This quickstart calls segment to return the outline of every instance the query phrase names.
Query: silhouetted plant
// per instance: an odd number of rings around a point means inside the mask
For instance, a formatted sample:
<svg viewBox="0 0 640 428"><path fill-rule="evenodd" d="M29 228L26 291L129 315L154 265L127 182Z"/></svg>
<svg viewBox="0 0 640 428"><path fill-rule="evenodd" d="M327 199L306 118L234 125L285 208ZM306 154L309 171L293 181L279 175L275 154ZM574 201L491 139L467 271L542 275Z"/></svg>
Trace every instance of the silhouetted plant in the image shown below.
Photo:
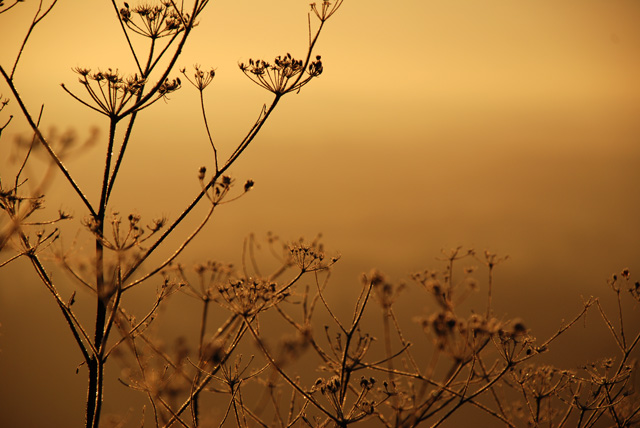
<svg viewBox="0 0 640 428"><path fill-rule="evenodd" d="M326 19L319 16L320 25L309 44L305 61L292 61L290 56L276 61L283 84L274 91L275 98L269 107L265 107L247 135L223 165L219 165L215 144L210 140L215 156L215 171L205 179L206 167L200 169L201 191L175 220L157 219L145 227L139 216L132 214L123 219L118 212L109 213L109 204L138 113L181 87L180 79L169 76L201 14L208 4L208 0L194 0L190 6L170 0L151 4L142 4L132 7L125 3L120 7L112 2L130 52L137 66L137 72L126 76L116 68L93 71L89 68L74 67L85 93L83 97L63 84L63 89L81 104L105 116L109 125L99 203L91 203L65 166L60 153L43 133L19 95L13 76L31 32L53 8L55 1L44 10L41 2L10 72L0 68L5 81L34 133L32 147L39 144L47 151L56 167L62 172L89 213L83 223L94 237L95 247L94 269L88 276L77 270L66 255L59 258L72 275L96 296L96 323L93 333L76 317L72 309L73 297L66 301L60 296L48 270L41 261L40 253L55 240L59 231L35 232L35 238L29 236L29 227L46 223L28 223L30 216L43 205L43 195L24 195L20 187L21 168L15 178L13 186L2 188L2 208L8 217L8 226L4 228L1 241L3 247L11 240L18 240L17 254L8 261L24 255L30 259L41 279L54 296L83 356L89 372L86 427L98 427L103 399L104 368L110 354L109 338L114 325L123 330L126 317L121 306L121 299L124 292L157 274L172 262L207 222L215 208L229 197L234 183L225 173L254 139L284 93L299 89L323 71L319 60L311 61L312 51ZM209 200L210 210L204 220L165 261L138 279L133 279L140 266L194 209L199 203ZM269 291L266 284L255 284L257 296L239 293L244 284L237 283L232 287L237 293L230 304L249 313L255 298L266 298ZM212 71L206 77L196 68L195 84L201 94L214 76ZM150 39L146 53L134 48L131 40L135 35ZM144 325L130 325L131 332L122 331L124 339L141 329ZM121 142L116 142L117 130L122 122L125 129ZM60 211L58 218L45 224L52 224L70 217ZM168 289L158 295L158 305L168 294ZM300 69L309 70L309 76L302 80ZM246 181L243 192L250 190L252 182ZM160 69L160 59L166 59L166 65ZM333 6L335 11L342 2L338 0ZM12 4L1 11L6 12L16 4ZM30 149L24 159L25 164L31 153Z"/></svg>
<svg viewBox="0 0 640 428"><path fill-rule="evenodd" d="M394 282L376 270L362 276L359 293L349 317L340 316L325 294L337 256L326 253L320 239L284 242L271 233L263 245L251 236L245 242L241 266L211 260L188 269L176 259L208 222L216 208L245 195L255 184L248 179L239 190L228 171L258 134L283 96L298 91L323 72L323 63L313 50L326 21L342 6L342 0L311 3L308 50L299 60L288 53L272 60L252 59L238 67L250 80L274 95L228 158L222 158L210 133L203 94L215 77L215 70L196 65L192 73L182 69L183 78L196 88L214 162L197 170L200 189L175 219L162 217L145 222L138 213L123 214L111 206L112 195L139 113L183 86L181 79L170 75L209 0L194 0L190 6L170 0L154 4L111 4L137 69L133 74L122 73L116 67L99 70L76 66L81 91L63 85L63 90L81 104L105 117L109 131L104 145L105 159L98 202L91 203L64 163L78 145L74 134L43 133L40 126L41 111L36 119L20 97L14 74L31 32L54 7L40 4L10 72L0 66L0 71L34 136L19 143L26 150L11 181L0 181L1 228L0 249L12 248L16 253L0 262L1 267L22 256L28 259L61 311L87 368L86 428L100 426L106 367L116 361L124 368L119 382L146 395L152 411L152 426L337 427L370 424L386 427L440 426L465 406L491 416L496 425L565 427L636 426L640 423L640 400L634 384L638 366L632 356L637 352L640 330L625 320L623 298L640 303L640 286L626 269L607 282L618 303L615 316L607 312L596 297L584 300L582 310L544 341L535 340L523 319L497 319L492 296L495 268L507 258L458 248L443 253L444 269L414 273L408 282ZM590 309L596 307L620 354L570 371L537 362L557 338L581 320ZM60 232L55 225L72 217L61 210L44 221L34 219L34 213L44 209L49 171L60 171L87 212L81 222L95 245L89 265L54 244ZM198 345L190 346L185 333L171 347L154 328L160 309L179 293L192 298L200 308L192 326ZM52 248L58 262L83 290L96 298L93 329L75 313L76 291L63 298L41 254ZM199 223L160 263L151 259L199 205L208 209ZM424 308L435 308L407 323L395 308L398 302L409 288L423 290ZM136 317L123 303L124 294L146 281L157 285L144 315ZM42 184L25 190L24 169L36 149L44 150L50 162ZM462 304L484 287L487 301L475 310L462 310ZM476 278L477 267L459 265L472 260L486 267L487 280ZM148 38L147 51L134 48L131 37ZM380 326L369 319L371 311L381 314ZM212 316L221 320L210 330ZM1 98L0 114L9 101ZM0 13L11 10L18 2L5 7ZM94 143L95 134L81 148ZM247 358L247 349L259 352Z"/></svg>

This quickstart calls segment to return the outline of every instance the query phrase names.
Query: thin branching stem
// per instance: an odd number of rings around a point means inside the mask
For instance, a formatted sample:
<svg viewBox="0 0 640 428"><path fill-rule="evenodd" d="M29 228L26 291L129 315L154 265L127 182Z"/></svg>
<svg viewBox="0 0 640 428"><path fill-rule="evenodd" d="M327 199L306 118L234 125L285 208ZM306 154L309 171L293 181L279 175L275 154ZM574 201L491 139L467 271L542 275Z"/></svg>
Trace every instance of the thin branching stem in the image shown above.
<svg viewBox="0 0 640 428"><path fill-rule="evenodd" d="M308 393L301 388L295 381L288 376L274 359L266 348L263 342L256 331L251 325L251 321L247 318L243 316L244 324L254 338L256 343L271 365L286 381L286 382L296 390L318 409L331 419L337 423L340 423L339 419L323 406Z"/></svg>
<svg viewBox="0 0 640 428"><path fill-rule="evenodd" d="M214 153L214 159L215 171L218 172L219 170L217 150L213 141L212 137L208 123L207 116L205 111L205 107L203 93L203 89L200 89L199 92L200 98L200 102L204 123L208 138Z"/></svg>
<svg viewBox="0 0 640 428"><path fill-rule="evenodd" d="M46 17L56 4L58 0L53 0L50 6L40 15L41 10L42 12L43 1L41 0L39 2L38 8L34 16L33 20L23 41L21 45L20 49L16 58L11 72L10 77L12 80L15 73L16 68L29 38L31 34L39 22Z"/></svg>
<svg viewBox="0 0 640 428"><path fill-rule="evenodd" d="M158 247L189 214L198 204L202 198L206 195L208 190L215 184L218 178L222 176L240 154L238 152L233 160L230 159L212 178L192 201L165 231L133 265L129 269L123 276L123 280L127 280L131 275ZM243 151L255 137L276 106L280 97L276 97L267 112L259 121L260 123L253 129L255 130L246 140Z"/></svg>
<svg viewBox="0 0 640 428"><path fill-rule="evenodd" d="M118 119L125 117L135 111L141 110L147 102L151 100L157 93L168 77L179 57L191 31L194 27L196 22L198 7L199 9L199 1L195 1L193 12L182 33L182 37L174 53L164 71L158 81L146 95L139 99L136 103L126 110L118 115Z"/></svg>
<svg viewBox="0 0 640 428"><path fill-rule="evenodd" d="M137 67L140 73L142 74L142 69L136 53L129 36L127 31L121 18L120 17L120 13L115 0L111 1L119 23L123 33L125 37L130 51L133 57Z"/></svg>
<svg viewBox="0 0 640 428"><path fill-rule="evenodd" d="M11 90L22 111L30 126L47 152L52 158L67 180L71 185L83 202L91 214L91 215L95 216L96 212L82 191L73 179L68 171L41 133L38 127L32 118L17 91L11 78L6 73L3 67L0 65L0 71Z"/></svg>
<svg viewBox="0 0 640 428"><path fill-rule="evenodd" d="M130 283L123 287L123 292L143 282L149 278L155 275L175 260L186 247L199 233L208 222L212 215L217 204L211 204L209 211L201 222L196 228L182 243L165 261L161 263L144 276ZM130 276L133 272L133 268L130 268L128 275L124 276Z"/></svg>
<svg viewBox="0 0 640 428"><path fill-rule="evenodd" d="M185 410L191 406L193 396L200 393L209 383L234 351L244 336L247 329L245 323L241 323L230 346L227 348L223 358L213 371L207 374L193 390L189 397L178 409L173 415L172 418L167 421L163 428L167 428L171 426Z"/></svg>

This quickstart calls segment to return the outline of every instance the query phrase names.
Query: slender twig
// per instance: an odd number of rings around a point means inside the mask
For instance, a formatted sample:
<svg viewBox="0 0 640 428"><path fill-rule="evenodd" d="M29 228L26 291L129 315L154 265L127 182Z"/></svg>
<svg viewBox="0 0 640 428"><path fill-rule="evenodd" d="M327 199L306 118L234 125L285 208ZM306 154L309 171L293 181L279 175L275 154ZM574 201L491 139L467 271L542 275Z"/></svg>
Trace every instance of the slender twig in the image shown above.
<svg viewBox="0 0 640 428"><path fill-rule="evenodd" d="M255 329L251 326L250 321L245 317L243 317L245 321L244 324L254 338L256 343L272 366L286 381L290 385L295 389L324 414L337 423L341 421L328 410L313 398L310 394L305 391L285 373L279 365L273 358L263 343Z"/></svg>
<svg viewBox="0 0 640 428"><path fill-rule="evenodd" d="M218 162L217 150L213 141L207 119L207 116L205 111L205 107L203 93L203 89L199 89L200 98L200 102L204 123L208 138L211 145L214 153L214 158L215 170L217 173L219 169Z"/></svg>
<svg viewBox="0 0 640 428"><path fill-rule="evenodd" d="M202 229L208 222L214 211L216 204L212 204L209 211L201 222L196 228L182 243L166 260L142 277L130 283L123 287L123 291L125 291L136 285L141 283L159 272L172 262L184 249ZM125 278L133 273L133 268L130 268Z"/></svg>
<svg viewBox="0 0 640 428"><path fill-rule="evenodd" d="M9 78L13 79L14 74L19 61L28 40L32 32L38 23L48 15L48 14L53 8L57 2L57 0L54 0L44 13L40 16L39 16L42 9L43 0L40 0L38 8L36 13L25 37L23 41L15 61Z"/></svg>
<svg viewBox="0 0 640 428"><path fill-rule="evenodd" d="M511 369L511 366L507 364L492 380L485 385L466 397L463 397L447 412L435 423L430 428L435 428L443 422L453 413L460 407L467 402L480 395L490 388ZM500 415L494 414L495 417Z"/></svg>
<svg viewBox="0 0 640 428"><path fill-rule="evenodd" d="M3 262L0 263L0 268L1 268L15 260L19 258L28 254L26 251L24 251L18 253L12 257L11 257Z"/></svg>
<svg viewBox="0 0 640 428"><path fill-rule="evenodd" d="M87 208L93 217L97 214L83 193L73 179L62 162L53 150L41 133L38 127L33 120L16 89L11 78L6 73L3 67L0 65L0 71L11 90L23 113L33 131L35 132L39 140L50 155L58 167L72 186Z"/></svg>
<svg viewBox="0 0 640 428"><path fill-rule="evenodd" d="M95 353L97 348L92 345L87 334L79 321L71 310L70 305L63 301L46 270L42 264L35 250L31 245L28 238L21 229L18 232L20 240L25 248L24 254L29 258L39 277L45 286L51 293L62 312L64 317L81 352L87 363L91 358L89 352ZM18 221L14 218L11 218L12 221Z"/></svg>
<svg viewBox="0 0 640 428"><path fill-rule="evenodd" d="M579 319L583 317L584 315L592 305L599 300L592 298L585 302L581 311L568 323L563 326L555 333L538 347L538 349L544 350L548 348L548 345L552 342L559 336L576 323Z"/></svg>
<svg viewBox="0 0 640 428"><path fill-rule="evenodd" d="M116 4L115 0L112 0L111 2L114 8L114 10L117 16L117 19L119 23L123 33L125 37L131 53L135 61L137 68L142 75L142 70L134 48L125 27L123 22L120 16L120 13Z"/></svg>
<svg viewBox="0 0 640 428"><path fill-rule="evenodd" d="M213 177L209 182L183 211L178 217L150 247L123 275L123 280L127 280L130 276L158 247L189 214L206 194L209 189L215 184L217 179L230 167L233 162L229 160ZM261 119L259 125L254 128L255 130L247 141L248 141L244 148L253 140L277 104L280 97L276 97L267 112ZM237 159L238 154L234 160Z"/></svg>
<svg viewBox="0 0 640 428"><path fill-rule="evenodd" d="M215 374L226 361L237 346L247 330L246 323L242 323L239 328L231 344L225 353L220 363L217 365L215 370L207 374L197 387L192 390L192 394L190 396L176 411L172 418L168 420L162 428L169 428L175 421L191 404L193 395L198 393L203 390L214 377Z"/></svg>
<svg viewBox="0 0 640 428"><path fill-rule="evenodd" d="M14 7L18 4L23 2L25 0L15 0L14 3L8 6L4 9L0 10L0 14L8 11Z"/></svg>
<svg viewBox="0 0 640 428"><path fill-rule="evenodd" d="M23 161L16 175L14 183L14 188L17 189L19 181L20 181L20 177L23 171L32 152L33 148L37 141L37 135L34 133L31 143L27 152L24 157ZM42 117L44 109L44 105L42 105L35 125L39 127Z"/></svg>
<svg viewBox="0 0 640 428"><path fill-rule="evenodd" d="M617 333L613 325L607 316L605 312L600 304L599 300L596 300L596 304L603 320L607 326L616 343L621 350L625 350L625 347Z"/></svg>

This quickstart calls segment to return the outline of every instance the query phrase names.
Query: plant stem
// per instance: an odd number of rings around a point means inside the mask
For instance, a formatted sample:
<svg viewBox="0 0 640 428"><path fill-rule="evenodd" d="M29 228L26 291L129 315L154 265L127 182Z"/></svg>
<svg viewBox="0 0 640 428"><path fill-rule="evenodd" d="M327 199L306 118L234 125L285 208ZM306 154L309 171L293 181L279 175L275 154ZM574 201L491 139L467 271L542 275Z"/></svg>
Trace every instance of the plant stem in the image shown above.
<svg viewBox="0 0 640 428"><path fill-rule="evenodd" d="M44 138L38 127L29 113L14 85L12 78L9 77L2 66L0 66L0 71L12 92L30 126L46 150L50 155L58 167L74 189L92 215L95 216L96 213L89 201L76 183L60 159L53 150L49 144Z"/></svg>
<svg viewBox="0 0 640 428"><path fill-rule="evenodd" d="M86 428L98 428L103 395L104 357L106 339L105 330L107 315L107 305L112 293L105 289L104 268L104 249L102 241L104 234L104 222L107 203L107 195L114 138L117 120L113 116L110 121L108 142L100 201L97 214L94 218L96 225L95 251L96 255L96 318L94 334L94 346L96 350L89 363L89 382L87 400Z"/></svg>

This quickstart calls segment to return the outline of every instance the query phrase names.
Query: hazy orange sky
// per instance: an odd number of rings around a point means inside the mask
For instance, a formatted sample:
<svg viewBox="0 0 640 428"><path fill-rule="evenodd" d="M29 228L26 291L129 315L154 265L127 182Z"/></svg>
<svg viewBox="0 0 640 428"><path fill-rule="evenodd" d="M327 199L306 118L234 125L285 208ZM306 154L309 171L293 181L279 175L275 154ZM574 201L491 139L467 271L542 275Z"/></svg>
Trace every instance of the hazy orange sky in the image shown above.
<svg viewBox="0 0 640 428"><path fill-rule="evenodd" d="M232 173L239 183L250 177L257 182L254 191L224 208L183 259L197 261L209 258L238 261L244 236L254 231L260 237L270 229L287 239L324 233L327 248L343 254L334 281L357 284L356 274L377 267L398 277L434 265L440 249L461 245L510 254L512 260L503 267L502 288L496 296L526 319L537 315L527 301L554 301L548 316L556 322L580 306L580 295L600 294L607 276L625 267L640 273L640 191L640 3L634 0L515 1L499 0L346 0L339 12L330 20L318 46L326 71L297 95L289 95ZM215 0L203 16L177 67L189 67L195 63L216 68L216 78L205 94L210 123L222 153L230 153L271 95L244 78L236 62L284 54L303 55L307 40L307 1L294 0ZM95 124L106 138L106 122L63 93L60 82L81 93L71 67L117 68L124 72L134 70L109 2L62 1L41 26L37 28L18 68L15 84L34 114L45 103L44 127L73 128L84 137ZM197 170L211 155L199 110L197 91L186 85L166 103L159 102L142 115L116 191L124 192L112 202L121 212L137 211L147 218L164 214L173 219L198 190ZM28 1L9 17L0 15L0 63L5 67L12 63L36 2ZM12 302L35 295L32 287L6 287L25 265L16 264L0 272L0 320L11 325ZM97 197L102 149L71 160L69 166L91 199ZM85 214L61 179L46 200L52 209L69 208L80 218ZM2 135L0 159L8 158L12 136L27 129L11 103L16 118ZM0 83L0 94L9 95L8 87Z"/></svg>

